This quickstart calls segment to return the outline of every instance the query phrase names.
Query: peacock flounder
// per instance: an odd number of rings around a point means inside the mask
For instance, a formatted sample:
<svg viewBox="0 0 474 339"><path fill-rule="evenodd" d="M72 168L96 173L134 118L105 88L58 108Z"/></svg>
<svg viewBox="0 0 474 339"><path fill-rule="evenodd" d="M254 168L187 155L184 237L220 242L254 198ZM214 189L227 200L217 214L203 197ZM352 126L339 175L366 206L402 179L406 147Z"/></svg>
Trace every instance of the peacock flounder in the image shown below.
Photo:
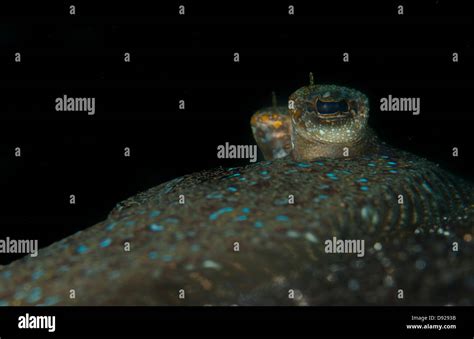
<svg viewBox="0 0 474 339"><path fill-rule="evenodd" d="M290 95L289 108L274 107L256 112L251 121L255 138L267 160L241 168L211 170L184 176L150 189L117 205L106 220L42 249L37 258L27 257L0 268L0 305L364 305L451 304L472 305L474 300L473 221L474 198L472 184L450 174L428 161L380 142L367 125L369 109L366 95L352 89L331 85L316 85L312 83Z"/></svg>

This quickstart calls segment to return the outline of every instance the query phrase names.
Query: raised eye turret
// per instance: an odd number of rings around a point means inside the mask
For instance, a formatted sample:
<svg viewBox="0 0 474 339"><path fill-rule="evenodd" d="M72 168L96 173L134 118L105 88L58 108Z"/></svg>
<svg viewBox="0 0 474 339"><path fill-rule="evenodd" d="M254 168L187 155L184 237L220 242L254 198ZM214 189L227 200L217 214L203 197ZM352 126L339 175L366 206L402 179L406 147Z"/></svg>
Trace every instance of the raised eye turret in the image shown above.
<svg viewBox="0 0 474 339"><path fill-rule="evenodd" d="M369 109L368 99L363 93L350 88L333 85L315 85L311 74L310 76L310 85L300 88L289 97L288 114L285 108L276 106L259 111L254 114L251 122L254 136L266 159L272 159L284 157L289 154L296 160L310 160L323 157L341 157L354 156L373 151L377 144L375 135L371 132L367 125Z"/></svg>

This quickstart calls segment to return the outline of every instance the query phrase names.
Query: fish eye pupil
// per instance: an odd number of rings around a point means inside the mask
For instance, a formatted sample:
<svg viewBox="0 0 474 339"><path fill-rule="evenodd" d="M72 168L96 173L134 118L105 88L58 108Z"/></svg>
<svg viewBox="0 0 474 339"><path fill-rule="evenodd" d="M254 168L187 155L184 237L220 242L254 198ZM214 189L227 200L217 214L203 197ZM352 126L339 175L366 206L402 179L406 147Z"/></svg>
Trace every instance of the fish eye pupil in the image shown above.
<svg viewBox="0 0 474 339"><path fill-rule="evenodd" d="M334 114L340 112L347 112L348 110L348 106L346 101L345 100L335 101L330 101L324 102L326 101L317 100L316 105L317 112L322 115L329 114Z"/></svg>

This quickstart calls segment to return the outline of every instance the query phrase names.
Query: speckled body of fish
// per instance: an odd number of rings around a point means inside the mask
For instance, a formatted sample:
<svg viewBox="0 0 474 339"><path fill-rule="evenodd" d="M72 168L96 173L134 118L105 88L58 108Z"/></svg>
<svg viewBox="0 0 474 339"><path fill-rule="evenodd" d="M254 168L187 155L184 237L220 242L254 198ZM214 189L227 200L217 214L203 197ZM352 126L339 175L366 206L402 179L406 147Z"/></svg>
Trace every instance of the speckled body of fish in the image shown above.
<svg viewBox="0 0 474 339"><path fill-rule="evenodd" d="M235 169L219 169L188 175L157 186L118 205L104 221L41 250L36 258L26 257L0 269L0 305L335 305L366 305L449 304L470 305L474 304L474 248L473 233L474 197L472 184L450 174L428 161L380 143L376 152L345 158L329 157L297 162L288 156ZM365 240L365 256L359 257L353 253L327 253L325 242L333 238ZM72 289L76 298L70 298Z"/></svg>
<svg viewBox="0 0 474 339"><path fill-rule="evenodd" d="M320 161L299 163L287 158L264 162L238 169L210 171L183 177L161 185L137 196L114 210L107 220L41 250L37 258L23 258L0 270L0 303L14 305L59 304L72 305L212 305L361 304L472 304L474 295L472 226L473 204L472 186L448 174L431 163L406 153L387 148L385 153L354 159L327 159ZM365 239L366 253L362 259L353 254L327 254L323 241L334 236L344 239ZM405 194L405 204L397 204L397 194ZM295 299L287 298L290 288L296 291ZM399 288L404 290L404 299L396 299ZM70 288L76 290L76 299L69 299ZM179 204L178 195L185 195L185 204ZM459 242L459 251L452 251L453 242ZM288 205L288 195L294 195L294 204ZM124 251L124 242L130 242L130 252ZM185 290L185 299L179 299L179 290ZM235 242L239 243L240 251L234 251Z"/></svg>

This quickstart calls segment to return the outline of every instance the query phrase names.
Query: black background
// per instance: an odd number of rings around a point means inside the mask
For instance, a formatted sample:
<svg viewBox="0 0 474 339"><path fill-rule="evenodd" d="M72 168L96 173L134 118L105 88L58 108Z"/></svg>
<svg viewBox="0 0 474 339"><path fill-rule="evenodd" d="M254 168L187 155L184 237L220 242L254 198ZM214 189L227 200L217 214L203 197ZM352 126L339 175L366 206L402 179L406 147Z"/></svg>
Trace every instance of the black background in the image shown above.
<svg viewBox="0 0 474 339"><path fill-rule="evenodd" d="M343 338L472 338L472 308L462 307L241 307L84 307L13 307L8 309L0 307L0 330L2 338L18 337L66 337L81 338L126 337L131 338L146 336L153 338L174 337L187 338L204 337L247 338L278 337L293 338L297 337L318 338L336 337ZM56 331L52 334L43 329L17 329L18 317L26 315L56 315ZM438 316L455 315L457 321L430 321L431 324L456 325L456 329L435 330L431 329L413 329L407 330L406 325L427 324L411 319L412 315Z"/></svg>
<svg viewBox="0 0 474 339"><path fill-rule="evenodd" d="M317 82L345 85L364 91L371 100L371 125L385 141L440 163L444 168L472 179L472 152L469 148L472 135L474 86L472 80L472 11L460 2L444 1L391 2L329 1L203 1L151 2L81 1L1 2L0 7L0 193L0 236L40 239L41 247L102 220L117 202L169 179L206 168L245 165L243 160L223 161L216 158L216 146L228 142L238 144L254 143L248 122L254 111L270 104L270 92L275 90L283 106L291 93L308 82L308 72L313 71ZM407 112L379 112L379 99L388 95L421 98L421 115L414 116ZM84 112L56 112L54 99L64 95L96 98L96 114L90 117ZM179 99L186 99L186 111L177 110ZM178 4L186 5L186 16L178 16ZM295 5L296 16L287 16L288 4ZM4 264L18 257L2 255L0 263ZM123 147L131 147L132 157L123 157ZM452 147L460 147L460 157L451 157ZM69 205L69 194L76 194L77 205ZM22 158L13 157L16 146L22 148ZM22 53L22 63L14 63L15 52ZM343 52L350 52L350 63L342 62ZM77 7L75 17L68 14L71 3ZM240 52L240 63L233 63L233 52ZM131 63L124 63L124 52L131 53ZM452 63L452 52L459 53L459 63ZM404 5L404 16L397 15L398 4Z"/></svg>

